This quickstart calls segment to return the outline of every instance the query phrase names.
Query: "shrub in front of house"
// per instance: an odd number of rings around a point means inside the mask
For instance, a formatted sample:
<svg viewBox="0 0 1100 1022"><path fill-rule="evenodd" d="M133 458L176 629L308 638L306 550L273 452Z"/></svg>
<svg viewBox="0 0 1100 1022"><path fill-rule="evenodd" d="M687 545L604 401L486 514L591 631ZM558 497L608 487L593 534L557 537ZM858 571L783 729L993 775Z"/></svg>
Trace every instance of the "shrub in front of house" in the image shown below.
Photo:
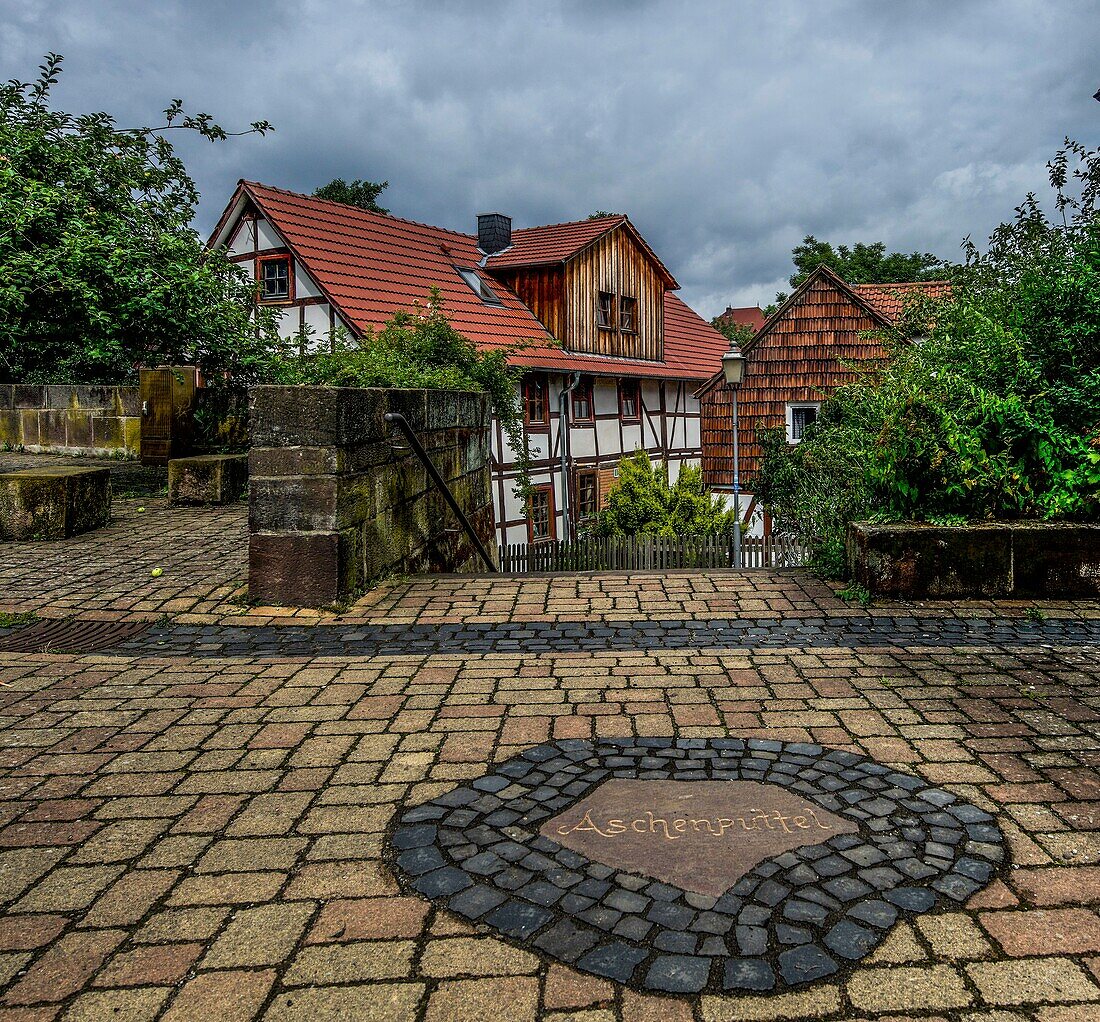
<svg viewBox="0 0 1100 1022"><path fill-rule="evenodd" d="M967 243L967 262L954 279L952 298L933 307L916 303L887 340L892 354L886 364L866 370L823 403L819 417L798 446L790 447L781 434L768 435L754 493L771 512L777 529L793 532L813 544L818 565L833 575L843 574L845 534L849 521L923 521L945 525L994 519L1100 521L1100 154L1069 142L1050 165L1055 210L1049 215L1033 195L991 237L984 252Z"/></svg>

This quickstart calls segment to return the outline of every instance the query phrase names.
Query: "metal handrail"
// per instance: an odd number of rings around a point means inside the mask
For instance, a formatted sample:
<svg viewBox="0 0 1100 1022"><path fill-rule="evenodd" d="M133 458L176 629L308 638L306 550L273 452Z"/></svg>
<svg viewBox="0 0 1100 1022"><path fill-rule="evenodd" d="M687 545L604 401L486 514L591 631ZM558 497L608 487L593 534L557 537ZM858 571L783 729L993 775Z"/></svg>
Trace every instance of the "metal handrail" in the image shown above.
<svg viewBox="0 0 1100 1022"><path fill-rule="evenodd" d="M403 414L395 412L388 412L383 416L386 422L397 426L404 434L414 452L418 457L434 483L458 518L468 536L475 546L489 572L498 573L497 568L481 540L477 535L467 517L458 504L446 483L432 462Z"/></svg>

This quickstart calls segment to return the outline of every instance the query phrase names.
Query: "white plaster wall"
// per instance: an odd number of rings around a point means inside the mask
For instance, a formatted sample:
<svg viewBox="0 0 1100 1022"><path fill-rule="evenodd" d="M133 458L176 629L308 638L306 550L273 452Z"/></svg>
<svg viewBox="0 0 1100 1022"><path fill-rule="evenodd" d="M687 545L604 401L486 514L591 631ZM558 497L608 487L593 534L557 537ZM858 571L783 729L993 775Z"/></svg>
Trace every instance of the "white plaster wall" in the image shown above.
<svg viewBox="0 0 1100 1022"><path fill-rule="evenodd" d="M255 250L255 241L251 220L242 220L238 224L227 250L230 255L241 255Z"/></svg>
<svg viewBox="0 0 1100 1022"><path fill-rule="evenodd" d="M285 247L275 231L265 219L257 219L256 224L256 249L262 251L270 249Z"/></svg>
<svg viewBox="0 0 1100 1022"><path fill-rule="evenodd" d="M295 258L294 265L294 289L296 298L304 298L321 297L321 291L299 261Z"/></svg>

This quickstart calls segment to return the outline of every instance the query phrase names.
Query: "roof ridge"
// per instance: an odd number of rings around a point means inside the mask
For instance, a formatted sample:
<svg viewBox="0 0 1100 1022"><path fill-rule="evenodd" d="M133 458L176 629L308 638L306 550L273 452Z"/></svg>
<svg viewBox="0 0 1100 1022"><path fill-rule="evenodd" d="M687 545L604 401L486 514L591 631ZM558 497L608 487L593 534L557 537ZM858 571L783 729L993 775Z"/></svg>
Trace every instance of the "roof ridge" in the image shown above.
<svg viewBox="0 0 1100 1022"><path fill-rule="evenodd" d="M616 215L607 217L590 217L577 220L535 225L514 229L513 233L524 231L542 230L557 227L563 227L585 225L597 221L605 221L609 222L614 221L621 223L630 219L627 214L617 214Z"/></svg>
<svg viewBox="0 0 1100 1022"><path fill-rule="evenodd" d="M952 283L949 279L936 279L938 280L894 282L884 282L878 283L868 282L851 285L850 286L857 289L862 288L905 287L922 287L932 285L944 285Z"/></svg>
<svg viewBox="0 0 1100 1022"><path fill-rule="evenodd" d="M449 228L387 213L383 214L360 207L294 191L241 178L241 183L249 187L261 188L265 190L313 202L331 205L371 217L379 217L388 222L398 222L442 232L471 241L476 241L476 235L466 233Z"/></svg>

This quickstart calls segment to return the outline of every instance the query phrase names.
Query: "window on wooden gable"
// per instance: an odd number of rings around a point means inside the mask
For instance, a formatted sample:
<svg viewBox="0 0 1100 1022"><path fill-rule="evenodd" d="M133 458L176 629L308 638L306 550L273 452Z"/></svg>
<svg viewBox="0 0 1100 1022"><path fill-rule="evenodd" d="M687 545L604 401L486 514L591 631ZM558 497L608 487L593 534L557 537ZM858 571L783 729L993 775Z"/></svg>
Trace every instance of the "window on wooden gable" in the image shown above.
<svg viewBox="0 0 1100 1022"><path fill-rule="evenodd" d="M787 434L789 443L799 443L803 438L807 429L816 422L820 405L819 403L787 403Z"/></svg>
<svg viewBox="0 0 1100 1022"><path fill-rule="evenodd" d="M614 296L611 292L599 291L597 295L597 326L602 329L614 329Z"/></svg>
<svg viewBox="0 0 1100 1022"><path fill-rule="evenodd" d="M594 421L593 385L591 377L582 377L579 383L572 391L572 418L575 423L586 423Z"/></svg>
<svg viewBox="0 0 1100 1022"><path fill-rule="evenodd" d="M292 289L293 285L290 256L285 256L260 257L258 279L260 301L284 301L293 299Z"/></svg>
<svg viewBox="0 0 1100 1022"><path fill-rule="evenodd" d="M529 541L533 543L553 539L555 535L555 519L553 505L553 491L551 485L535 486L530 492L528 503L528 521Z"/></svg>
<svg viewBox="0 0 1100 1022"><path fill-rule="evenodd" d="M641 415L640 384L638 380L623 379L619 381L618 393L619 399L620 418L624 421L639 421Z"/></svg>
<svg viewBox="0 0 1100 1022"><path fill-rule="evenodd" d="M637 299L629 296L620 296L619 301L619 325L622 332L632 333L637 331Z"/></svg>
<svg viewBox="0 0 1100 1022"><path fill-rule="evenodd" d="M547 382L545 376L538 374L527 377L524 381L524 398L525 420L526 425L530 427L544 427L549 425L549 416L547 396Z"/></svg>
<svg viewBox="0 0 1100 1022"><path fill-rule="evenodd" d="M586 523L595 517L599 510L599 496L598 475L597 471L583 471L578 473L577 480L577 519L579 523Z"/></svg>
<svg viewBox="0 0 1100 1022"><path fill-rule="evenodd" d="M475 294L486 304L497 306L503 306L502 301L474 269L456 266L455 268L458 273Z"/></svg>

